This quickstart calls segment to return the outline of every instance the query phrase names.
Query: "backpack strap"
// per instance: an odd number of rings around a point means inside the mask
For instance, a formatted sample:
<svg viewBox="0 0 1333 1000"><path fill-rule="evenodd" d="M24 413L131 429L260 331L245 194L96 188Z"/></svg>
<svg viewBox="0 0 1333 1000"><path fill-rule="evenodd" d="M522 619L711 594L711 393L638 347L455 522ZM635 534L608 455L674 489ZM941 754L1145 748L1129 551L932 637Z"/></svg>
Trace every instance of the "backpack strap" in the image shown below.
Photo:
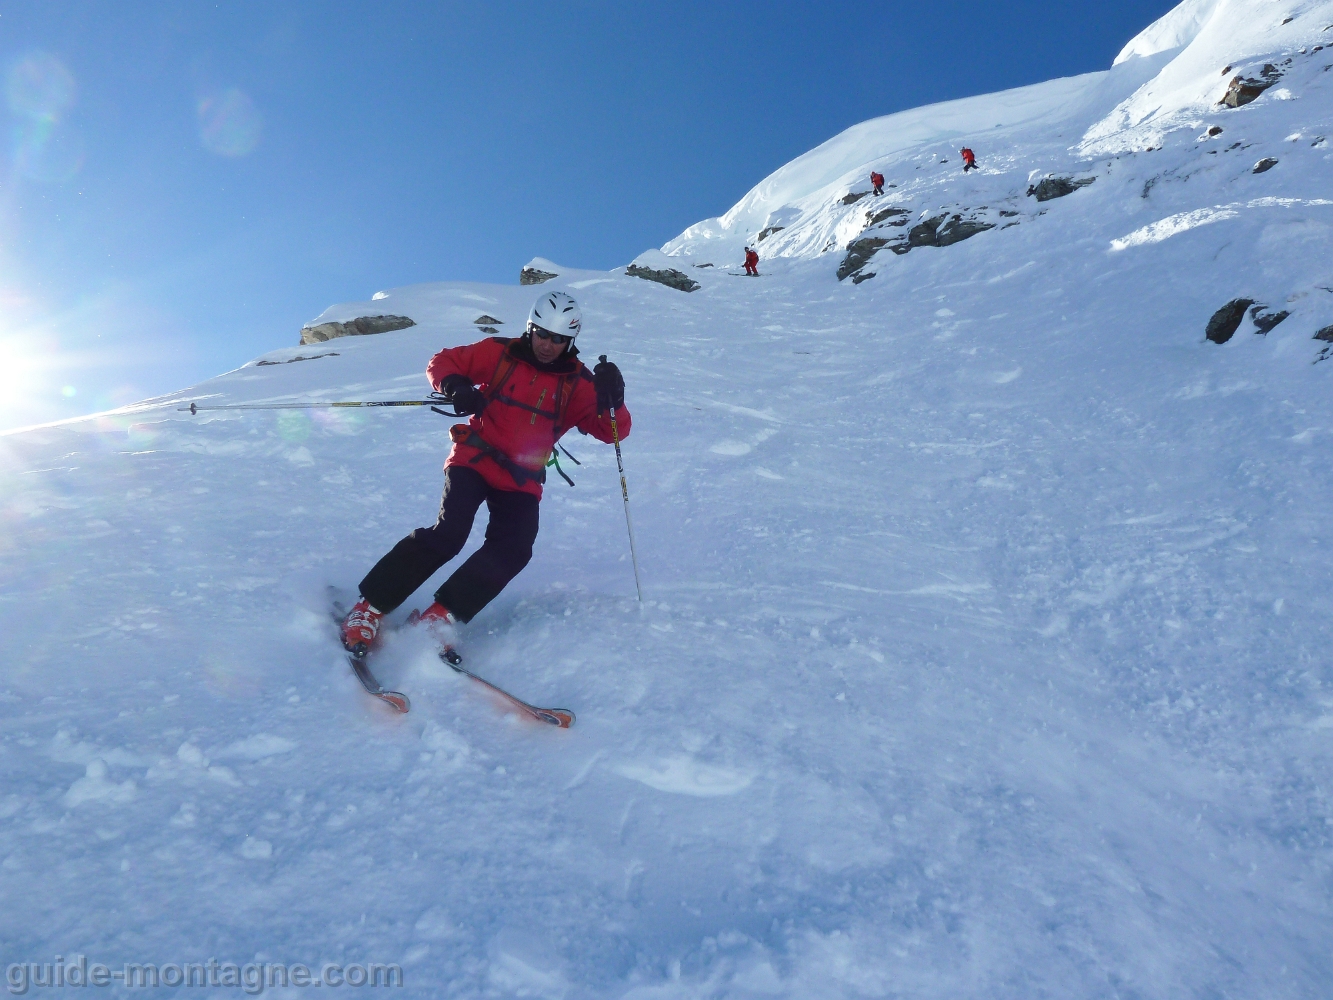
<svg viewBox="0 0 1333 1000"><path fill-rule="evenodd" d="M565 416L580 381L593 382L592 377L587 368L580 362L576 361L577 367L573 373L561 376L558 384L554 401L554 408L556 412L554 431L555 440L558 440L569 428L565 423Z"/></svg>
<svg viewBox="0 0 1333 1000"><path fill-rule="evenodd" d="M487 389L484 395L488 403L501 397L504 384L510 378L517 367L519 361L511 356L507 345L500 356L490 379L487 384Z"/></svg>

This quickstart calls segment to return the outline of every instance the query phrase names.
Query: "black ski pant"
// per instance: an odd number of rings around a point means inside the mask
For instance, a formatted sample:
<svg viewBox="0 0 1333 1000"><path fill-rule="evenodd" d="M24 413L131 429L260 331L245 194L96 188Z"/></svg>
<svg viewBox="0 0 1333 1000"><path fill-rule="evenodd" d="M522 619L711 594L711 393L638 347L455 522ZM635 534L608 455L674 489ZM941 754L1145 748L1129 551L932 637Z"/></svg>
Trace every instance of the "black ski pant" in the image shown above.
<svg viewBox="0 0 1333 1000"><path fill-rule="evenodd" d="M445 485L439 514L434 527L416 529L401 540L373 567L360 584L360 594L377 610L387 613L395 609L463 548L470 534L476 512L484 500L490 515L483 545L458 568L435 593L435 599L463 623L469 621L496 596L529 563L539 526L539 498L529 493L494 489L475 469L451 465L445 469Z"/></svg>

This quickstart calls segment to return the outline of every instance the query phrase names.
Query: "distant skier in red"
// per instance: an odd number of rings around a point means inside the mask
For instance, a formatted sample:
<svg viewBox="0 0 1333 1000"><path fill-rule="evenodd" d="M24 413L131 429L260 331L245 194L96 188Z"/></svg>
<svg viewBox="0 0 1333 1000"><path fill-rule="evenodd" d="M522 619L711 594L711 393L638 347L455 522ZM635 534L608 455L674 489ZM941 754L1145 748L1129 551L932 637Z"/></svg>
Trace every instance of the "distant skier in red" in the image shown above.
<svg viewBox="0 0 1333 1000"><path fill-rule="evenodd" d="M342 637L350 652L364 652L375 642L383 616L396 608L466 545L477 509L485 502L490 514L484 542L435 592L435 602L416 618L431 627L469 621L529 562L538 529L538 509L549 456L562 434L574 428L605 443L613 442L612 413L620 438L629 436L632 421L624 405L624 381L616 365L603 360L589 373L573 343L581 328L581 311L572 297L560 291L539 296L521 338L494 337L437 352L425 370L431 385L470 420L449 428L454 445L446 461L444 491L436 524L412 531L383 556L359 584L361 597L343 623Z"/></svg>
<svg viewBox="0 0 1333 1000"><path fill-rule="evenodd" d="M884 176L877 172L870 173L870 179L873 186L873 195L882 195L885 182Z"/></svg>
<svg viewBox="0 0 1333 1000"><path fill-rule="evenodd" d="M964 164L963 172L965 173L972 169L977 169L976 158L974 152L969 147L963 147L960 151Z"/></svg>
<svg viewBox="0 0 1333 1000"><path fill-rule="evenodd" d="M752 247L746 247L744 268L747 275L758 276L757 265L760 257Z"/></svg>

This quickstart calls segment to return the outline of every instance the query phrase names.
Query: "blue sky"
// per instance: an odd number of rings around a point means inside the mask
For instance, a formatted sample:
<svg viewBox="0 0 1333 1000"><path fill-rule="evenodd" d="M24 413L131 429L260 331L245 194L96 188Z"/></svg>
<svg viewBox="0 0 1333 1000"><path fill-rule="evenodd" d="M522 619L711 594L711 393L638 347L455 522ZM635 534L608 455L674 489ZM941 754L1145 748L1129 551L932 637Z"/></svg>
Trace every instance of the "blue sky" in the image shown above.
<svg viewBox="0 0 1333 1000"><path fill-rule="evenodd" d="M773 169L856 122L911 107L1106 68L1126 41L1174 4L1131 0L1114 4L942 1L931 3L599 3L225 2L0 2L0 135L0 429L87 413L186 386L297 339L300 326L334 302L366 297L381 288L437 279L515 283L520 266L537 254L582 268L612 268L728 207Z"/></svg>

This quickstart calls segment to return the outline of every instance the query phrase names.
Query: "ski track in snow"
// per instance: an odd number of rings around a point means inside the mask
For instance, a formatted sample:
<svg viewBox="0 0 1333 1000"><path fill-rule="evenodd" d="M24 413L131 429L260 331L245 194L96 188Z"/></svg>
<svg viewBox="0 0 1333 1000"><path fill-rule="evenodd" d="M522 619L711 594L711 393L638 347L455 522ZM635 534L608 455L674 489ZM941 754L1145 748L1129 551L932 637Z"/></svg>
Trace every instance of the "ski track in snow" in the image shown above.
<svg viewBox="0 0 1333 1000"><path fill-rule="evenodd" d="M989 173L961 178L934 146L905 144L887 178L916 211L944 204L1016 204L1022 225L872 263L872 281L837 283L839 252L764 256L761 282L698 268L730 236L683 237L674 262L704 286L688 295L622 274L557 269L585 306L584 354L609 353L625 371L635 430L623 446L646 600L636 604L613 450L573 434L577 488L548 484L536 554L527 570L459 636L470 668L528 701L577 711L575 728L557 732L505 714L407 630L390 635L376 668L414 704L402 717L364 696L336 643L324 600L328 583L347 589L405 532L435 517L449 422L425 410L177 412L184 403L423 397L425 362L438 347L472 340L482 311L517 330L535 290L445 282L381 292L374 309L412 314L412 330L338 341L338 357L235 370L159 404L0 437L0 602L17 650L0 685L0 941L7 961L193 962L398 963L408 996L593 998L1322 996L1333 979L1330 614L1327 518L1333 404L1312 331L1333 322L1326 187L1331 74L1313 55L1282 80L1298 98L1214 114L1227 130L1211 147L1193 126L1168 132L1163 149L1082 162L1070 148L1145 70L1071 82L1066 110L1001 132L999 152L972 141ZM1211 311L1239 295L1292 313L1265 337L1246 323L1226 346L1202 341ZM1097 184L1037 208L1022 189L1034 169L1097 172ZM801 175L787 172L781 203L744 209L831 231L788 205ZM1282 160L1261 176L1248 171L1261 154ZM322 318L361 315L353 302Z"/></svg>

